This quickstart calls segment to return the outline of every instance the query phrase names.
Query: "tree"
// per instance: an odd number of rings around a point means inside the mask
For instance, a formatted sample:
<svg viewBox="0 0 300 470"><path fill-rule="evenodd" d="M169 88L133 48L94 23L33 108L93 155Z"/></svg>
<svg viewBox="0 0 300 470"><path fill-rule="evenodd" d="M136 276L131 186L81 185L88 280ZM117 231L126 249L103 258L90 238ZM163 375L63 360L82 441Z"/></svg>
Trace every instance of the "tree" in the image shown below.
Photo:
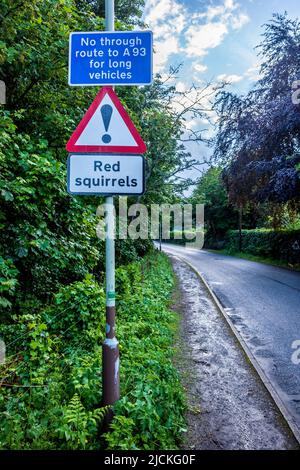
<svg viewBox="0 0 300 470"><path fill-rule="evenodd" d="M2 129L0 140L0 218L2 227L0 255L3 260L4 277L13 276L9 282L13 286L18 285L18 296L12 308L19 308L21 302L33 296L35 303L49 301L60 285L80 280L88 273L95 273L99 277L103 271L103 243L96 238L96 208L103 199L95 197L83 198L69 196L66 191L66 157L65 144L97 92L95 88L70 88L67 83L67 55L69 32L76 30L104 30L104 18L94 15L92 2L83 2L77 5L73 0L52 1L26 0L17 5L11 0L1 0L1 15L2 39L0 57L0 77L7 85L8 104L0 110L0 122ZM184 96L177 93L174 87L156 77L152 86L117 88L117 92L147 144L146 165L147 193L140 199L147 203L172 200L187 182L178 181L178 174L182 169L189 168L196 164L179 140L183 134L186 112L202 113L196 92L189 106L184 105L177 113L172 105L172 99L184 100ZM144 253L149 245L126 240L117 242L117 261L125 263ZM129 6L129 2L120 2L119 6ZM120 29L125 28L124 23L117 23ZM10 296L14 288L6 290ZM134 17L134 8L130 14Z"/></svg>
<svg viewBox="0 0 300 470"><path fill-rule="evenodd" d="M298 20L290 21L286 15L274 15L273 19L265 28L264 39L259 47L260 53L264 60L261 69L261 78L253 89L245 96L238 96L225 91L219 92L215 105L219 118L214 154L215 159L225 165L223 176L229 195L230 201L241 207L247 203L256 204L268 203L280 205L284 203L292 205L299 204L300 175L299 170L300 154L299 150L300 108L292 103L292 84L298 77L300 62L300 24Z"/></svg>
<svg viewBox="0 0 300 470"><path fill-rule="evenodd" d="M129 0L115 0L115 14L117 19L124 23L129 24L135 24L139 23L142 15L142 10L144 6L145 2L144 0L135 0L134 2ZM76 0L76 4L79 10L86 11L87 5L90 6L92 12L96 15L103 18L105 17L105 0Z"/></svg>
<svg viewBox="0 0 300 470"><path fill-rule="evenodd" d="M227 194L221 177L222 171L221 167L210 167L203 175L200 179L192 195L191 200L192 204L205 204L206 244L210 245L223 238L226 232L230 229L237 227L238 216L237 212L229 202Z"/></svg>

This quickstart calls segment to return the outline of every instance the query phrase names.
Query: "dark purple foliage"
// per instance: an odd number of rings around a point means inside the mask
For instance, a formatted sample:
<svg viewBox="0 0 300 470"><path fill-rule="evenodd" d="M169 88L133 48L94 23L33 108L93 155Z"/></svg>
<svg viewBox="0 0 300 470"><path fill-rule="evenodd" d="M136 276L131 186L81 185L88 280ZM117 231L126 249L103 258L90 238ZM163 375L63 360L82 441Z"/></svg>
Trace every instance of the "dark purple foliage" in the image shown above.
<svg viewBox="0 0 300 470"><path fill-rule="evenodd" d="M300 159L300 105L292 104L293 81L300 79L300 23L296 20L291 22L286 15L274 15L273 19L265 28L264 39L259 48L264 61L261 70L261 78L248 95L240 97L228 92L220 92L214 105L219 117L219 126L215 144L215 159L224 163L223 178L229 192L230 199L234 202L240 204L246 201L262 202L267 201L281 202L300 201L300 183L299 179Z"/></svg>

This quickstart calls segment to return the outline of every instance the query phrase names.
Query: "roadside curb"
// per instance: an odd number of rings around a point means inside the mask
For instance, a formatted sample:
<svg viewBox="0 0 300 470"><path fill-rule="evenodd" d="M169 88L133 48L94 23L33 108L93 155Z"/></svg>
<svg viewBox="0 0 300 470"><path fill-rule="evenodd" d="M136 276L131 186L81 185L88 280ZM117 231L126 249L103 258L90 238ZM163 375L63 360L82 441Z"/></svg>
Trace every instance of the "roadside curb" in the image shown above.
<svg viewBox="0 0 300 470"><path fill-rule="evenodd" d="M245 355L259 376L261 380L287 424L298 443L300 444L300 431L293 417L283 402L278 393L263 370L252 352L236 328L215 294L202 274L188 261L179 255L170 253L165 253L179 259L190 267L192 270L203 283L209 294L226 321L229 327L234 335Z"/></svg>

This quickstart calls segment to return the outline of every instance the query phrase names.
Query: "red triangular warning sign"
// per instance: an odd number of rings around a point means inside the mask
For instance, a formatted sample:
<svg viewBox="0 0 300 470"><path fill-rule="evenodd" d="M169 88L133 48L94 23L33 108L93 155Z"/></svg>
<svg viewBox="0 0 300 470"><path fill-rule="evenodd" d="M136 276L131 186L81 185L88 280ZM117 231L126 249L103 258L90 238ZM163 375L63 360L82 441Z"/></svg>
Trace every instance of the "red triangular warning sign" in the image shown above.
<svg viewBox="0 0 300 470"><path fill-rule="evenodd" d="M124 108L117 96L111 87L103 87L98 94L69 140L66 146L67 152L100 153L134 153L141 154L146 152L147 148L145 144Z"/></svg>

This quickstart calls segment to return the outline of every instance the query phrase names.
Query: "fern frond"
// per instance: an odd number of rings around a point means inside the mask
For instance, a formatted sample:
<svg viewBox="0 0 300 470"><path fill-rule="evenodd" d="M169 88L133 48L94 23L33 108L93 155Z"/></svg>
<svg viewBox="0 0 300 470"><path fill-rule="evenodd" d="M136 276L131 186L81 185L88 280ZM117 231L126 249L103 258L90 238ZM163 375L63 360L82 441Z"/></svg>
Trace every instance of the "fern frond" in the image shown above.
<svg viewBox="0 0 300 470"><path fill-rule="evenodd" d="M77 425L79 421L83 420L85 417L86 412L84 407L81 402L80 398L76 392L75 394L70 401L66 410L65 415L66 420L69 424L73 423Z"/></svg>
<svg viewBox="0 0 300 470"><path fill-rule="evenodd" d="M102 422L105 417L105 416L107 413L111 408L110 406L106 406L98 408L94 410L93 410L92 414L92 418L96 419L98 422Z"/></svg>

